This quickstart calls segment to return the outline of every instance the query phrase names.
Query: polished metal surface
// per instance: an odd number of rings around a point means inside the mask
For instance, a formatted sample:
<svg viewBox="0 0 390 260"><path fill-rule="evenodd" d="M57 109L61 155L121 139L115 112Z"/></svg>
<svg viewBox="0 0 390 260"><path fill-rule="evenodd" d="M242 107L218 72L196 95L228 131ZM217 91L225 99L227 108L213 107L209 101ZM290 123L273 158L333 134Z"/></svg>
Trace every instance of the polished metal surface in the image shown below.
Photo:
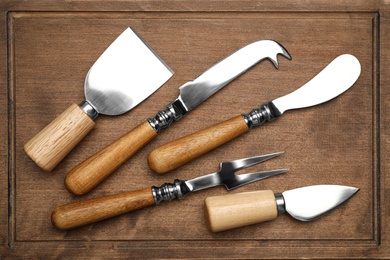
<svg viewBox="0 0 390 260"><path fill-rule="evenodd" d="M168 127L173 121L177 121L186 113L187 113L186 109L183 107L180 101L176 100L168 105L165 110L162 110L157 113L154 118L148 118L147 120L152 128L158 133L163 129Z"/></svg>
<svg viewBox="0 0 390 260"><path fill-rule="evenodd" d="M282 194L285 202L286 211L293 217L302 221L310 221L325 214L349 199L360 189L354 187L335 185L315 185L295 189L283 192Z"/></svg>
<svg viewBox="0 0 390 260"><path fill-rule="evenodd" d="M113 115L118 115L126 112L137 105L155 91L169 79L174 74L171 70L135 32L131 28L127 28L105 51L93 65L90 69L86 77L84 86L86 99L91 106L100 114Z"/></svg>
<svg viewBox="0 0 390 260"><path fill-rule="evenodd" d="M184 181L179 180L175 180L174 183L166 183L159 187L153 186L152 189L152 194L154 198L154 201L156 205L160 203L162 201L169 201L175 199L180 199L184 197L189 191L185 188L185 185L183 188L184 182Z"/></svg>
<svg viewBox="0 0 390 260"><path fill-rule="evenodd" d="M82 103L81 102L79 106L93 121L98 115L98 113L94 108L88 101L84 100Z"/></svg>
<svg viewBox="0 0 390 260"><path fill-rule="evenodd" d="M289 171L286 169L272 170L252 173L242 174L235 174L235 172L242 169L275 157L283 153L282 152L274 153L265 155L242 159L228 162L224 162L220 164L220 171L210 174L189 180L185 181L187 186L190 191L196 191L217 186L219 185L223 185L229 190L240 187L247 184L280 174Z"/></svg>
<svg viewBox="0 0 390 260"><path fill-rule="evenodd" d="M264 104L259 108L253 109L250 113L246 114L243 114L242 116L246 123L249 129L251 129L254 127L262 125L263 123L272 121L281 115L277 110L276 111L272 105L272 102L269 102Z"/></svg>
<svg viewBox="0 0 390 260"><path fill-rule="evenodd" d="M275 199L277 208L277 212L278 214L282 214L286 212L285 203L283 196L281 193L276 193L275 195Z"/></svg>
<svg viewBox="0 0 390 260"><path fill-rule="evenodd" d="M284 152L280 152L248 158L246 158L228 162L224 162L220 164L220 171L215 173L210 174L185 181L181 180L175 180L174 183L166 183L159 187L153 186L152 188L152 192L155 204L158 204L162 201L169 201L175 199L180 199L190 192L201 190L221 185L223 185L229 190L240 187L247 184L280 174L285 172L289 169L282 169L236 175L235 171L254 165L275 157L283 153Z"/></svg>
<svg viewBox="0 0 390 260"><path fill-rule="evenodd" d="M259 62L267 58L272 61L276 68L278 67L277 55L280 54L289 59L291 58L286 49L278 43L271 40L259 40L240 49L215 65L206 71L194 80L186 83L180 87L180 95L175 101L168 105L166 109L158 112L154 118L149 118L148 121L152 128L158 133L163 129L167 127L174 121L179 120L182 116L196 107L216 92Z"/></svg>
<svg viewBox="0 0 390 260"><path fill-rule="evenodd" d="M180 95L178 99L181 101L187 112L190 111L216 92L249 69L257 63L267 58L271 60L276 68L278 67L277 55L280 54L289 59L292 59L286 49L278 43L272 40L261 40L250 44L238 50L206 71L194 80L186 83L180 87Z"/></svg>
<svg viewBox="0 0 390 260"><path fill-rule="evenodd" d="M287 110L307 107L317 105L332 99L343 93L353 85L359 77L361 69L359 61L353 56L349 54L345 54L339 56L334 60L318 74L306 84L293 92L287 95L278 98L270 102L262 104L260 108L253 109L252 111L247 114L242 115L249 128L262 125L263 123L272 121L282 115Z"/></svg>
<svg viewBox="0 0 390 260"><path fill-rule="evenodd" d="M361 71L361 67L357 58L349 54L344 54L339 56L335 59L318 74L312 79L300 88L289 94L276 99L272 101L273 104L278 110L282 114L287 110L307 107L317 105L330 100L336 97L344 92L348 89L355 83L359 76Z"/></svg>

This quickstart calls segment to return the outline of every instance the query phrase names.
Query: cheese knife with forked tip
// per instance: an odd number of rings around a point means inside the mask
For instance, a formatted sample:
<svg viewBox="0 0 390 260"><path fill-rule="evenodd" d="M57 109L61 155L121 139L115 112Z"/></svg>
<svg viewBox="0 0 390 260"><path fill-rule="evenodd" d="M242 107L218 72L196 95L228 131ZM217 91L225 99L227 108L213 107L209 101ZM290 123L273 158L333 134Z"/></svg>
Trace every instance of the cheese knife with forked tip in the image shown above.
<svg viewBox="0 0 390 260"><path fill-rule="evenodd" d="M359 77L361 69L359 61L352 55L348 54L344 54L335 59L318 74L306 84L291 93L264 104L258 109L254 109L248 114L244 115L240 115L228 120L165 144L153 150L148 157L148 163L151 169L157 173L165 173L183 165L235 138L249 131L252 127L262 125L263 123L271 121L279 117L287 110L304 108L320 104L328 101L338 96L350 88Z"/></svg>
<svg viewBox="0 0 390 260"><path fill-rule="evenodd" d="M267 58L272 61L275 67L278 67L277 55L280 54L289 59L291 58L287 51L277 42L270 40L260 40L245 46L224 59L210 68L195 79L184 84L180 88L180 93L177 99L168 105L166 109L159 112L154 118L150 118L133 129L112 143L90 157L70 171L66 177L65 184L68 191L76 195L82 195L90 191L105 179L139 150L157 136L160 131L168 126L173 122L178 120L184 115L192 110L212 95L259 62Z"/></svg>

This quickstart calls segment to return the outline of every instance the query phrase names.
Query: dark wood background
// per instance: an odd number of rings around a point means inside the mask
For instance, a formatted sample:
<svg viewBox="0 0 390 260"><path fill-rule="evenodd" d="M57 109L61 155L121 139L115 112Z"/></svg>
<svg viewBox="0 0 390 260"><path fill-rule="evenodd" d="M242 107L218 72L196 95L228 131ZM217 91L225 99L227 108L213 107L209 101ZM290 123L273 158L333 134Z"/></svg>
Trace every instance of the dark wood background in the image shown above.
<svg viewBox="0 0 390 260"><path fill-rule="evenodd" d="M390 29L388 1L184 1L100 1L39 1L1 1L0 7L0 120L1 154L0 159L0 258L25 257L171 258L390 258L390 209L388 199L390 195L389 162L389 89ZM219 162L277 151L286 151L283 156L250 169L251 171L288 167L288 173L239 188L231 193L270 188L277 192L308 185L321 184L339 184L359 187L361 191L347 203L316 221L303 223L283 214L275 221L215 234L208 232L205 223L203 204L205 197L229 193L221 187L192 194L180 201L173 201L67 232L54 229L50 222L50 214L56 206L71 202L170 182L177 178L186 179L217 171ZM128 26L132 26L175 72L174 76L155 93L127 114L115 117L98 116L96 127L52 173L44 173L22 151L23 145L68 106L82 101L84 79L90 67L110 43ZM270 61L263 61L212 97L161 134L88 195L76 198L67 192L63 184L65 175L76 165L159 111L176 98L181 85L197 76L218 61L247 44L260 39L272 39L281 43L291 53L292 61L279 57L280 68L275 70ZM249 111L263 103L293 91L308 81L337 56L345 53L354 54L361 61L362 73L355 85L340 97L320 106L287 112L280 119L258 128L182 167L164 175L156 175L147 167L146 158L152 149L176 138Z"/></svg>

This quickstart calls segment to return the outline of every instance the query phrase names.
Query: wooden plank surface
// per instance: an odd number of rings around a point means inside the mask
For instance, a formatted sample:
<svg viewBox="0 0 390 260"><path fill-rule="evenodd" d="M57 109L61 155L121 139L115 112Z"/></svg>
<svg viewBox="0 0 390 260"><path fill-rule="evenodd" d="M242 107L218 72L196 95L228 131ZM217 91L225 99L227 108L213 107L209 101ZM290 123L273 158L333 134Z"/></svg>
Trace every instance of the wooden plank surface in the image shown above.
<svg viewBox="0 0 390 260"><path fill-rule="evenodd" d="M0 5L1 18L0 37L0 118L5 123L0 127L1 138L0 210L0 256L76 257L189 258L384 258L390 256L389 225L390 208L386 199L389 195L388 159L389 143L388 121L389 97L389 73L386 66L389 61L389 25L387 4L362 1L335 3L318 2L308 5L298 2L280 1L274 3L230 1L225 4L217 1L203 2L179 1L162 3L130 1L123 3L98 1L92 6L82 1L35 2L7 1ZM175 72L174 76L155 93L127 114L115 117L99 116L96 120L96 127L52 173L44 173L22 151L23 144L71 104L83 101L83 83L89 68L110 43L128 26L132 27ZM66 174L76 165L159 111L177 97L179 87L234 51L258 39L272 39L281 43L291 54L292 61L279 57L280 69L275 69L269 60L261 62L166 130L115 172L112 176L86 196L76 197L68 193L63 184ZM263 103L288 93L306 83L334 58L343 53L351 53L361 61L362 73L355 85L340 97L320 106L288 112L278 120L260 127L184 166L164 175L157 175L148 168L146 160L149 151L164 143L251 110ZM186 179L217 171L219 162L277 151L286 151L283 156L250 169L250 171L288 167L289 173L251 184L230 192L221 187L192 194L180 201L169 202L70 231L58 231L50 224L50 214L55 207L67 203L170 182L177 178ZM277 192L313 184L339 184L359 187L361 191L347 203L316 221L303 223L283 214L275 221L215 234L206 229L203 206L204 199L209 196L270 188Z"/></svg>

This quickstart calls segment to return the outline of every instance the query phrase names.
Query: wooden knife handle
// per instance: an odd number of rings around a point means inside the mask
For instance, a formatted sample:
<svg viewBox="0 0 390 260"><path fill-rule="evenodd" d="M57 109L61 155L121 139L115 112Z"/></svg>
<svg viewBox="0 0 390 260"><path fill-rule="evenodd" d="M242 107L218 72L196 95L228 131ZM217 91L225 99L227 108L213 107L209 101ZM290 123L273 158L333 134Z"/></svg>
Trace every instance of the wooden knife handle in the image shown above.
<svg viewBox="0 0 390 260"><path fill-rule="evenodd" d="M105 179L139 150L153 139L157 134L148 122L144 122L106 147L96 153L81 163L69 172L65 180L65 185L69 192L75 195L82 195L90 191Z"/></svg>
<svg viewBox="0 0 390 260"><path fill-rule="evenodd" d="M24 150L29 157L41 168L46 171L51 171L93 128L95 125L94 121L76 104L73 104L24 145Z"/></svg>
<svg viewBox="0 0 390 260"><path fill-rule="evenodd" d="M274 193L270 190L263 191L258 191L241 193L210 197L206 198L205 203L206 220L209 228L212 232L218 232L253 224L275 219L277 216L277 207Z"/></svg>
<svg viewBox="0 0 390 260"><path fill-rule="evenodd" d="M52 214L51 217L52 224L59 230L67 230L72 229L109 218L140 209L149 206L154 205L154 199L151 188L146 188L144 189L121 193L119 194L72 203L60 206L55 209Z"/></svg>
<svg viewBox="0 0 390 260"><path fill-rule="evenodd" d="M245 121L242 116L238 116L231 119L194 133L170 142L155 149L148 155L148 163L150 168L157 173L165 173L181 166L233 139L248 131L249 129Z"/></svg>

